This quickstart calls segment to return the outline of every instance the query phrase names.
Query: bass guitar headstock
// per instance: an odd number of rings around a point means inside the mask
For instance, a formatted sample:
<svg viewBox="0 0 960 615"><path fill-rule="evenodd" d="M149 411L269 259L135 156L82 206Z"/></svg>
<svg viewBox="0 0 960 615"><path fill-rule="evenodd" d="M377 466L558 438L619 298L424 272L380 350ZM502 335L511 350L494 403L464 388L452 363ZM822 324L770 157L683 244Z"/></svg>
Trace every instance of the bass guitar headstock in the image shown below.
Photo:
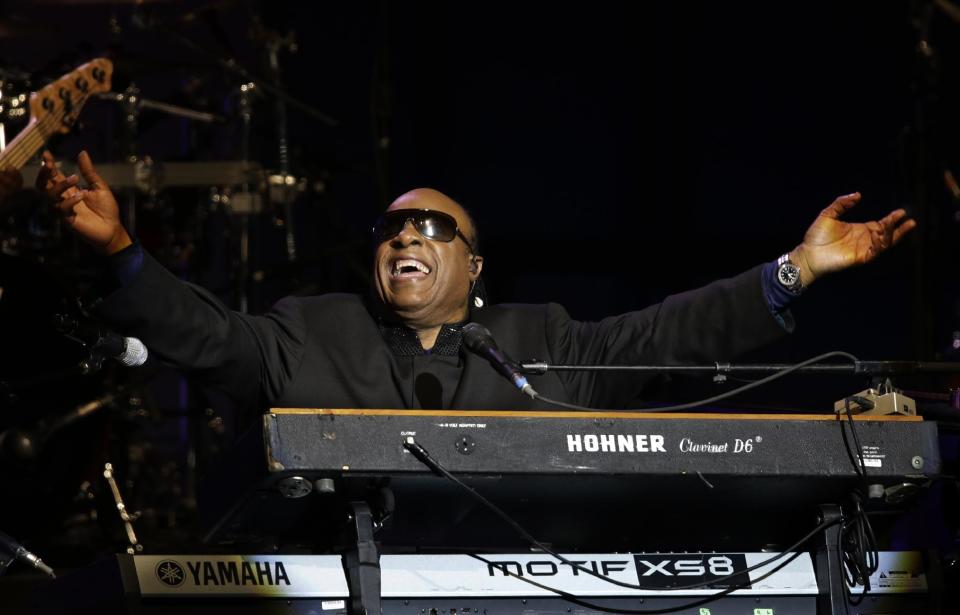
<svg viewBox="0 0 960 615"><path fill-rule="evenodd" d="M45 138L55 133L67 133L73 127L82 108L91 95L110 91L113 66L111 60L99 58L86 63L52 83L30 95L31 124L35 124Z"/></svg>

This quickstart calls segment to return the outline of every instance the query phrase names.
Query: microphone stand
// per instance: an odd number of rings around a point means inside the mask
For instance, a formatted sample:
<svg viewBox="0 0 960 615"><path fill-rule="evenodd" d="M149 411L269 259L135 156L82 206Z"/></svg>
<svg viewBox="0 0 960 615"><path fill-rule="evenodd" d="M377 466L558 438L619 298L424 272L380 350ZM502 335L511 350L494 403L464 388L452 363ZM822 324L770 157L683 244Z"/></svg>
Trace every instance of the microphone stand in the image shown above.
<svg viewBox="0 0 960 615"><path fill-rule="evenodd" d="M890 375L925 373L960 374L960 362L880 361L862 361L846 352L832 351L796 364L736 364L716 362L712 364L688 365L562 365L533 360L511 363L512 372L539 375L552 371L619 372L654 373L697 373L714 374L714 382L724 382L730 373L756 372L774 372L755 381L728 392L692 402L656 408L648 411L664 412L684 410L716 402L776 380L796 371L849 373L870 375L876 380L885 379L883 387L887 393L879 394L870 388L858 395L871 395L888 406L897 399L890 380ZM590 411L596 409L544 397L527 384L523 391L534 398L549 404L580 411ZM823 360L834 356L842 356L848 359L848 363L819 364ZM862 402L858 401L864 409L872 411L877 404L869 400ZM905 405L903 413L915 414L915 409L909 412Z"/></svg>
<svg viewBox="0 0 960 615"><path fill-rule="evenodd" d="M777 372L793 367L789 364L776 363L738 364L723 362L716 362L712 364L686 365L584 365L550 364L536 359L518 362L519 371L526 374L540 375L553 371L635 372L640 373L695 374L713 374L722 381L728 374ZM947 373L960 374L960 362L884 361L865 361L857 360L849 363L835 364L814 364L801 367L795 371L827 373L847 373L877 376L885 376L924 373Z"/></svg>

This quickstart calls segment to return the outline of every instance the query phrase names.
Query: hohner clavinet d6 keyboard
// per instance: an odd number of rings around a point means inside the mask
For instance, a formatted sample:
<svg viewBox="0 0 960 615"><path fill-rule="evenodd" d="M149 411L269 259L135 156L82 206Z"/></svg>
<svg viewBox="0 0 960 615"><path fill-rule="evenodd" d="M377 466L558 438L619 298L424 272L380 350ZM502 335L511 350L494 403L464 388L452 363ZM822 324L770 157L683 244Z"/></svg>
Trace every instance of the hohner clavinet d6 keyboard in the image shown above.
<svg viewBox="0 0 960 615"><path fill-rule="evenodd" d="M264 416L261 430L246 435L228 462L206 480L203 505L210 542L231 542L270 536L284 542L306 524L316 528L345 499L367 498L382 508L386 526L376 534L383 543L420 547L516 547L524 543L454 484L436 476L402 446L405 438L413 438L445 467L508 511L540 539L564 546L639 550L725 548L746 550L796 538L810 527L818 504L842 502L859 481L841 430L845 430L852 446L850 427L834 415L758 415L386 410L275 409ZM875 506L894 506L940 472L936 426L917 417L856 417L854 422Z"/></svg>

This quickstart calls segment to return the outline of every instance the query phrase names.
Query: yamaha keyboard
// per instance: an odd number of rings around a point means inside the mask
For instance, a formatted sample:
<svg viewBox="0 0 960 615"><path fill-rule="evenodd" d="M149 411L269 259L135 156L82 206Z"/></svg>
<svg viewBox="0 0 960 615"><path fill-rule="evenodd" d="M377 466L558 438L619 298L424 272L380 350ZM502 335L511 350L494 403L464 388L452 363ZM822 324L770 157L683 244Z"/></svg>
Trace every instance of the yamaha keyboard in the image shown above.
<svg viewBox="0 0 960 615"><path fill-rule="evenodd" d="M579 553L566 556L598 576L589 575L544 553L504 554L385 555L380 558L382 614L513 615L517 613L578 613L584 615L604 612L651 611L687 606L676 611L681 614L740 615L744 614L805 615L818 612L817 601L827 590L810 554L794 553L740 575L735 572L769 561L771 553ZM341 556L272 554L240 555L180 554L129 556L124 553L60 576L6 602L4 612L10 615L60 613L260 613L346 615L349 611L349 585ZM938 598L938 576L920 552L881 552L879 569L871 578L871 590L863 604L861 612L898 614L936 612L928 606ZM563 599L547 587L575 596L579 603ZM604 581L610 579L635 587L621 587ZM698 589L677 588L702 583Z"/></svg>
<svg viewBox="0 0 960 615"><path fill-rule="evenodd" d="M276 409L263 416L262 425L241 439L230 458L204 481L201 504L207 543L273 545L318 538L317 526L331 527L343 501L363 499L380 509L383 525L376 539L396 548L518 548L526 544L459 487L437 476L404 448L404 441L412 437L439 463L508 512L539 539L567 548L655 550L758 549L770 544L788 545L812 527L820 504L842 504L860 483L843 435L854 446L849 424L833 415L762 415L390 410ZM910 499L941 471L936 424L911 416L857 417L853 420L875 509L893 509Z"/></svg>

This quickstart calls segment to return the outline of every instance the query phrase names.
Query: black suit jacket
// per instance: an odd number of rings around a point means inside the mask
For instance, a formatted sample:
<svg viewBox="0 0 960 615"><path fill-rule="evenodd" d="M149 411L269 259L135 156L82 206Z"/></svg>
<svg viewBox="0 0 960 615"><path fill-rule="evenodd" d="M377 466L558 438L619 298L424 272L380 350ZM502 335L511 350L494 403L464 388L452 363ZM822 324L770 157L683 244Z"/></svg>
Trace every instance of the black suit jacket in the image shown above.
<svg viewBox="0 0 960 615"><path fill-rule="evenodd" d="M252 316L230 311L206 290L181 282L146 254L141 272L133 281L107 297L95 311L125 334L141 338L153 355L223 388L244 405L267 407L402 408L431 406L464 409L530 409L547 407L521 394L483 360L462 351L455 356L436 355L397 356L386 342L369 305L361 296L344 294L284 298L266 315ZM668 297L661 304L594 322L575 322L560 305L494 305L472 312L471 319L486 326L506 353L516 359L537 359L560 364L676 364L723 361L784 335L784 328L771 313L761 291L759 266L733 278L716 282L700 289ZM646 380L632 375L554 372L529 378L534 388L546 397L597 408L622 408L637 402Z"/></svg>

